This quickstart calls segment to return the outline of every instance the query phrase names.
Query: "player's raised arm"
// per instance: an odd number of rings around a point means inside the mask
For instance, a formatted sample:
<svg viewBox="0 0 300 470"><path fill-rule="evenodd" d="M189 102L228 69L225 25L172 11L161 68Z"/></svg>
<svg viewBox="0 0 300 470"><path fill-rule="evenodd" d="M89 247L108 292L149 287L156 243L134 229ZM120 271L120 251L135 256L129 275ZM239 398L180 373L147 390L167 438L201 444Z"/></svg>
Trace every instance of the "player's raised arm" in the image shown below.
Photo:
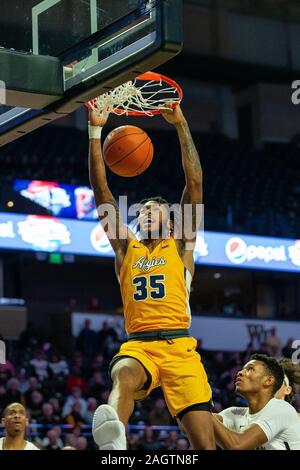
<svg viewBox="0 0 300 470"><path fill-rule="evenodd" d="M223 449L228 450L253 450L265 444L268 440L267 436L260 427L256 424L251 425L244 431L239 433L228 429L223 425L221 421L219 416L213 415L213 423L216 442L221 445Z"/></svg>
<svg viewBox="0 0 300 470"><path fill-rule="evenodd" d="M106 175L105 163L103 159L100 139L101 135L101 129L106 123L108 116L98 117L94 112L90 111L89 118L89 179L93 190L99 218L106 233L115 252L121 252L125 253L128 242L135 237L127 226L123 224L120 218L120 212L116 201L108 186Z"/></svg>
<svg viewBox="0 0 300 470"><path fill-rule="evenodd" d="M202 182L203 178L199 155L195 145L187 122L179 105L176 106L161 112L166 121L174 125L177 131L181 147L182 161L185 178L185 187L181 199L181 204L183 215L184 217L184 206L187 204L186 209L190 211L191 217L188 217L184 220L191 223L192 232L196 233L199 227L200 222L199 211L198 212L198 218L196 208L198 204L201 204L203 195ZM189 244L189 249L193 249L195 244L195 237L191 239L185 235L187 231L183 230L183 235L182 239L193 243Z"/></svg>

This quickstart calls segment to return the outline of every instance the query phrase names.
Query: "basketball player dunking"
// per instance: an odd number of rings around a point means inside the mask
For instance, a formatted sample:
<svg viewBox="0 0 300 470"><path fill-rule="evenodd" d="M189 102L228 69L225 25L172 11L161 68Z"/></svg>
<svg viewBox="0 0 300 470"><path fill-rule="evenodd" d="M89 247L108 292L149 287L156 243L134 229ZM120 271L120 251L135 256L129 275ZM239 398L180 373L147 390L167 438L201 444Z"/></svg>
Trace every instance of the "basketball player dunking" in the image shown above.
<svg viewBox="0 0 300 470"><path fill-rule="evenodd" d="M89 162L90 180L98 210L104 203L114 206L117 217L106 216L105 220L98 214L115 253L115 267L119 281L124 308L125 326L129 341L122 345L119 352L111 361L110 370L113 386L107 405L102 405L96 410L93 423L93 436L100 449L126 449L125 427L134 409L134 401L146 398L154 388L161 386L170 413L180 421L193 449L215 449L211 409L211 391L204 368L196 350L196 340L190 336L188 330L191 320L189 302L190 285L194 272L193 252L196 239L188 240L184 236L176 237L176 227L171 220L168 203L159 197L144 201L138 217L140 240L136 238L127 226L119 223L119 211L115 200L108 186L99 137L108 117L98 117L91 111L89 126L90 145ZM175 126L181 146L185 185L181 200L182 211L188 203L193 209L193 228L197 229L195 216L197 204L202 203L202 171L199 158L186 120L178 104L174 109L171 105L162 114L166 121Z"/></svg>

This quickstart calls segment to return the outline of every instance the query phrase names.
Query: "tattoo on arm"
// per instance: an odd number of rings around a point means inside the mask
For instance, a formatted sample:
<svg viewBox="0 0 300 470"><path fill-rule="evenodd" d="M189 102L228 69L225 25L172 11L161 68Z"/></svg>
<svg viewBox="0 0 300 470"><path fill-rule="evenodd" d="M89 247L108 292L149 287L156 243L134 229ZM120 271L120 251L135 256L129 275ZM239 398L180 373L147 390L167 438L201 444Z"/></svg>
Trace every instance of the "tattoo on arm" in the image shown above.
<svg viewBox="0 0 300 470"><path fill-rule="evenodd" d="M198 152L195 145L190 131L188 126L185 121L182 125L177 128L178 135L181 147L183 168L185 173L187 187L188 186L193 183L202 184L202 169Z"/></svg>
<svg viewBox="0 0 300 470"><path fill-rule="evenodd" d="M195 235L200 224L202 208L200 205L202 202L202 169L199 156L191 135L189 128L186 122L177 128L182 154L182 162L185 175L186 184L181 199L181 228L183 235L183 242L191 241L191 249L194 249Z"/></svg>

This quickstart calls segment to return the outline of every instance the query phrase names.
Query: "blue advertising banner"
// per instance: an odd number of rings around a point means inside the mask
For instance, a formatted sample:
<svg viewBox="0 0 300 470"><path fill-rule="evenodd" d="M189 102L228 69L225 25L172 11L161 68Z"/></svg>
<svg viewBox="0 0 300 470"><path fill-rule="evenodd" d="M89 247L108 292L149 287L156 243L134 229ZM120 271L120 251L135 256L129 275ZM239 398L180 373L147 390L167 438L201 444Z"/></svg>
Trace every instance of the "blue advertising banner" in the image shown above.
<svg viewBox="0 0 300 470"><path fill-rule="evenodd" d="M98 218L93 195L93 192L91 188L86 186L79 186L68 184L59 184L54 182L35 180L19 180L14 180L13 189L24 197L49 210L54 216L61 217L74 218L92 220L97 220Z"/></svg>
<svg viewBox="0 0 300 470"><path fill-rule="evenodd" d="M41 251L68 254L113 257L113 252L109 242L100 224L96 222L74 220L65 218L47 217L42 216L0 213L0 249ZM300 272L300 240L296 240L212 232L205 232L198 235L194 256L196 264L232 267L237 267L296 272Z"/></svg>

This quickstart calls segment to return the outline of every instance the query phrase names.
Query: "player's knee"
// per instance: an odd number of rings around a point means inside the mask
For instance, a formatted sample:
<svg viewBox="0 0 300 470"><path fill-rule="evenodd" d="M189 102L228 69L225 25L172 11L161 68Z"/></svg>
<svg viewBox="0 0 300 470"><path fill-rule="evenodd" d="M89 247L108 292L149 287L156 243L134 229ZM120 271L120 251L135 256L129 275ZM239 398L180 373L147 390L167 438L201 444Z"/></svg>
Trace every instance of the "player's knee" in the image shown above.
<svg viewBox="0 0 300 470"><path fill-rule="evenodd" d="M139 389L141 384L142 380L141 374L137 373L137 371L132 367L126 364L122 365L118 363L113 369L111 375L114 387L117 387L126 391L130 392L134 392Z"/></svg>

